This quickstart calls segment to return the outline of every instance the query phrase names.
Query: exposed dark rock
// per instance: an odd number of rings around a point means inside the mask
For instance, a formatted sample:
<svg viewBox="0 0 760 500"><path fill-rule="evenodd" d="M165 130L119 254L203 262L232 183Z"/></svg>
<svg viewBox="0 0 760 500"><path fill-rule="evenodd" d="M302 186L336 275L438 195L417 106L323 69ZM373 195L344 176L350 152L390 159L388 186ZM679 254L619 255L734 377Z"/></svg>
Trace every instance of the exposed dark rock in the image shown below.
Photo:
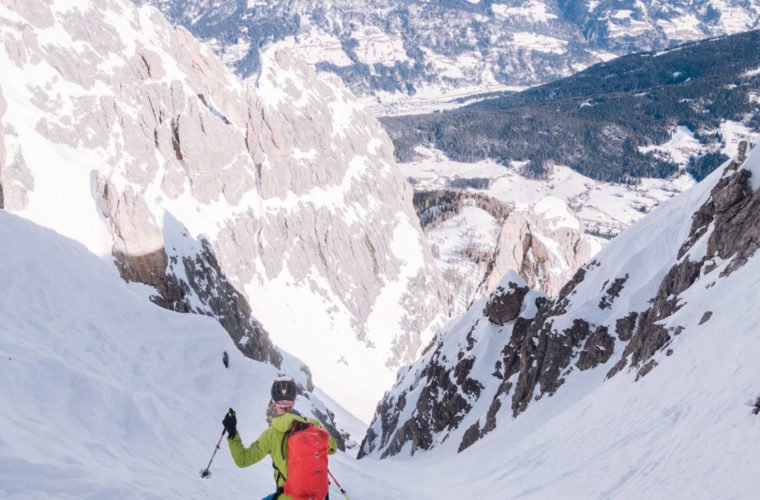
<svg viewBox="0 0 760 500"><path fill-rule="evenodd" d="M610 308L615 299L619 296L623 288L625 283L630 276L626 273L624 277L620 278L616 278L613 283L607 290L605 296L603 296L598 305L600 309L606 309Z"/></svg>
<svg viewBox="0 0 760 500"><path fill-rule="evenodd" d="M570 281L566 285L562 287L558 295L558 301L562 302L566 299L585 278L586 271L585 267L591 267L595 265L599 265L597 261L591 261L588 265L583 267L578 270Z"/></svg>
<svg viewBox="0 0 760 500"><path fill-rule="evenodd" d="M750 181L751 173L746 170L739 170L735 175L731 176L726 196L716 200L716 207L715 228L708 241L707 250L707 256L717 255L723 260L732 259L727 268L722 272L722 276L728 275L745 264L748 259L760 248L760 191L753 192Z"/></svg>
<svg viewBox="0 0 760 500"><path fill-rule="evenodd" d="M682 245L678 253L679 261L696 242L700 238L705 234L714 218L715 207L711 198L697 210L692 216L692 223L689 235L687 239Z"/></svg>
<svg viewBox="0 0 760 500"><path fill-rule="evenodd" d="M349 435L345 433L341 433L335 425L335 415L328 410L327 414L324 413L315 408L314 412L317 419L323 425L333 438L335 438L339 450L344 451L346 450L345 443Z"/></svg>
<svg viewBox="0 0 760 500"><path fill-rule="evenodd" d="M690 286L699 275L702 266L702 262L692 262L688 258L671 268L662 281L651 307L640 315L639 321L635 332L626 346L621 359L608 373L607 377L612 377L626 364L624 360L630 357L630 362L634 367L651 358L653 354L664 347L671 338L669 331L657 322L675 313L681 307L678 303L678 295ZM639 376L643 376L651 370L652 365L639 370Z"/></svg>
<svg viewBox="0 0 760 500"><path fill-rule="evenodd" d="M492 323L502 326L506 323L514 320L519 315L525 295L529 292L528 286L521 287L510 281L508 290L500 286L492 293L484 308L483 313Z"/></svg>
<svg viewBox="0 0 760 500"><path fill-rule="evenodd" d="M411 443L411 454L420 449L427 450L432 443L433 433L456 429L471 407L462 394L479 397L483 385L468 376L474 362L473 358L462 359L452 368L447 367L439 348L434 352L430 362L419 375L425 380L424 389L420 392L412 418L399 425L399 416L405 405L405 392L400 397L396 404L386 400L381 401L376 411L373 424L380 418L382 434L379 448L385 448L381 456L386 457L399 453L406 443ZM371 452L376 435L373 431L372 436L368 434L363 441L359 454L359 458Z"/></svg>
<svg viewBox="0 0 760 500"><path fill-rule="evenodd" d="M738 145L738 152L737 159L739 163L743 163L744 162L746 158L747 148L748 144L747 141L740 141Z"/></svg>
<svg viewBox="0 0 760 500"><path fill-rule="evenodd" d="M466 395L478 399L483 388L482 384L468 376L475 362L475 357L469 357L461 360L456 366L454 370L454 374L458 385L463 390Z"/></svg>
<svg viewBox="0 0 760 500"><path fill-rule="evenodd" d="M202 314L216 318L227 331L235 342L236 346L248 357L261 361L269 362L279 368L283 357L270 341L268 334L260 323L252 318L250 306L243 296L236 290L222 272L208 242L203 239L201 253L192 257L178 257L174 256L170 259L163 248L148 255L133 256L114 252L117 266L123 279L147 284L155 288L159 294L150 297L152 301L162 307L179 312ZM190 299L194 294L205 307L192 307ZM178 280L177 275L187 276L187 282Z"/></svg>
<svg viewBox="0 0 760 500"><path fill-rule="evenodd" d="M649 373L652 369L658 365L658 364L654 359L650 359L638 372L635 379L637 381L642 377Z"/></svg>
<svg viewBox="0 0 760 500"><path fill-rule="evenodd" d="M612 377L621 371L627 364L627 358L623 357L614 364L612 368L607 372L606 378L610 378Z"/></svg>
<svg viewBox="0 0 760 500"><path fill-rule="evenodd" d="M376 444L379 449L385 447L398 428L400 414L404 409L406 405L406 393L404 390L398 397L394 405L393 400L383 399L378 403L373 420L373 424L380 418L381 428L380 443L375 442L378 437L372 425L368 430L360 446L357 458L361 458L366 455L374 451Z"/></svg>
<svg viewBox="0 0 760 500"><path fill-rule="evenodd" d="M639 316L637 312L631 312L630 314L622 318L616 320L616 326L615 331L618 336L619 340L624 341L628 341L632 336L634 332L637 320Z"/></svg>
<svg viewBox="0 0 760 500"><path fill-rule="evenodd" d="M721 276L726 275L741 267L760 247L760 194L753 192L750 181L751 172L739 168L741 163L733 162L726 167L723 176L712 189L710 199L702 205L692 218L692 225L688 239L681 247L678 254L680 262L671 268L663 280L650 308L642 313L635 332L623 353L623 357L607 375L612 376L626 364L625 359L629 357L632 365L637 366L651 358L653 354L667 345L671 338L670 331L657 323L680 309L678 295L691 286L703 271L712 270L712 265L705 269L707 261L716 256L724 260L731 260ZM714 227L708 239L706 254L696 261L684 256L709 227ZM649 372L656 364L648 363L639 370L637 378ZM708 321L712 313L702 316L700 324ZM684 328L679 326L672 333L677 336Z"/></svg>
<svg viewBox="0 0 760 500"><path fill-rule="evenodd" d="M747 170L738 168L743 159L739 163L733 162L726 167L724 177L720 179L711 192L711 198L695 213L689 238L679 252L679 259L704 233L713 220L715 228L708 241L707 256L717 255L724 260L733 257L732 261L724 272L725 275L742 266L746 261L760 246L760 196L754 193L749 180L752 174ZM742 157L746 156L747 143L743 141L739 149L744 151ZM726 175L730 171L736 171L731 175Z"/></svg>
<svg viewBox="0 0 760 500"><path fill-rule="evenodd" d="M393 455L398 454L403 447L407 442L411 443L411 452L412 456L417 450L429 450L432 443L432 434L429 427L426 424L424 420L417 418L413 418L406 421L394 435L390 444L382 454L380 458L386 458Z"/></svg>
<svg viewBox="0 0 760 500"><path fill-rule="evenodd" d="M171 126L172 134L171 138L172 146L174 150L176 159L182 161L183 157L182 151L180 143L179 124L179 120L172 119Z"/></svg>
<svg viewBox="0 0 760 500"><path fill-rule="evenodd" d="M465 432L463 436L462 440L458 448L459 453L473 444L481 437L481 432L478 420L469 427Z"/></svg>
<svg viewBox="0 0 760 500"><path fill-rule="evenodd" d="M384 450L381 456L385 457L399 453L406 443L411 442L412 446L411 450L412 454L419 449L428 449L432 443L433 433L457 429L463 418L471 410L471 405L464 396L475 399L480 397L483 387L481 383L469 376L475 361L473 357L458 356L457 364L450 368L441 351L443 344L439 342L436 346L430 361L420 373L420 378L426 382L416 402L416 406L411 419L402 423L397 422L406 404L406 391L402 392L395 404L390 400L382 400L376 410L371 429L379 418L381 430L380 443L376 443L377 435L375 431L368 432L363 441L358 456L360 458L373 451L375 445Z"/></svg>
<svg viewBox="0 0 760 500"><path fill-rule="evenodd" d="M500 394L498 394L493 400L489 408L489 410L486 416L486 421L484 426L481 432L481 437L496 428L496 415L501 407L502 406L501 401L499 397Z"/></svg>
<svg viewBox="0 0 760 500"><path fill-rule="evenodd" d="M713 311L706 311L703 315L699 322L699 325L701 325L707 322L711 317L713 313L711 312Z"/></svg>
<svg viewBox="0 0 760 500"><path fill-rule="evenodd" d="M377 440L378 436L373 427L369 427L362 441L357 457L357 459L360 459L372 452L375 448L374 444ZM376 413L374 418L377 418L378 413Z"/></svg>
<svg viewBox="0 0 760 500"><path fill-rule="evenodd" d="M557 313L551 309L543 314L539 313L535 321L530 323L520 347L519 358L520 365L519 374L512 398L512 405L513 415L517 415L526 409L533 396L538 384L541 394L552 394L565 382L560 373L570 364L574 349L579 348L590 333L590 324L583 319L575 319L571 327L558 334L553 333L551 322L545 322L549 318Z"/></svg>
<svg viewBox="0 0 760 500"><path fill-rule="evenodd" d="M753 410L753 414L757 415L760 414L760 398L759 396L756 402L755 402Z"/></svg>
<svg viewBox="0 0 760 500"><path fill-rule="evenodd" d="M615 339L609 334L606 326L599 326L587 339L576 363L579 369L584 370L595 367L606 362L613 354Z"/></svg>

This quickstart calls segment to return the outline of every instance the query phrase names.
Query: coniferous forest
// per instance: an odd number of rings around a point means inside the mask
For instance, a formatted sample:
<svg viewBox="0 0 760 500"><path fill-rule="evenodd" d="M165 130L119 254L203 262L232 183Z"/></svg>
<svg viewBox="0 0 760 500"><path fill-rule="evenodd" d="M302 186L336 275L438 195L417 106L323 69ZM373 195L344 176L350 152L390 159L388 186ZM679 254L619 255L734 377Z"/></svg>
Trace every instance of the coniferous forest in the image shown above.
<svg viewBox="0 0 760 500"><path fill-rule="evenodd" d="M676 126L686 126L705 147L690 159L686 168L699 181L727 158L718 151L725 141L718 128L723 120L742 122L755 131L760 130L760 70L760 34L758 30L728 37L691 43L660 53L639 53L595 65L571 77L518 93L492 94L477 103L450 111L419 115L381 118L382 122L394 143L397 159L401 162L414 160L416 145L432 146L443 151L454 161L471 162L489 158L506 164L511 161L528 161L522 173L535 178L546 177L554 163L566 165L591 178L607 181L634 182L641 177L667 177L681 168L669 157L656 152L643 152L638 148L667 142Z"/></svg>

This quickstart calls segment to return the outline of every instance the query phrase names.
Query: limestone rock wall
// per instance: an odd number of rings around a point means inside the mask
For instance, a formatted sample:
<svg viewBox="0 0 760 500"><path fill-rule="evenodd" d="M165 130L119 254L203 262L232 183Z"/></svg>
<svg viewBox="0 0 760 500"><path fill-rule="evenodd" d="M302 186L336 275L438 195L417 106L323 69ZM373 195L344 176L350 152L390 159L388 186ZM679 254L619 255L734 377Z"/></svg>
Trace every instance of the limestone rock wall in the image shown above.
<svg viewBox="0 0 760 500"><path fill-rule="evenodd" d="M125 279L144 282L157 288L156 301L181 310L214 310L236 340L244 337L243 350L258 346L257 359L278 360L278 355L260 326L263 321L275 340L311 365L316 374L330 377L339 358L345 359L340 377L363 382L368 364L349 360L358 351L391 381L394 368L413 359L444 317L446 293L412 209L412 193L394 164L391 144L378 122L364 110L336 77L319 73L282 51L265 54L259 81L241 81L183 28L174 29L156 9L120 0L78 5L32 0L26 2L6 1L0 19L3 85L0 100L0 179L3 206L87 244L95 253L110 253ZM325 359L302 342L303 324L317 324L325 346L353 341L352 348ZM310 318L289 312L293 295L311 299ZM213 293L224 293L227 300L210 300ZM211 288L200 282L219 278Z"/></svg>
<svg viewBox="0 0 760 500"><path fill-rule="evenodd" d="M482 292L490 293L509 270L516 270L526 281L529 287L543 292L549 295L555 295L577 270L592 257L592 245L589 238L580 227L575 228L564 226L554 227L540 216L530 211L516 211L511 212L500 233L492 264L481 288Z"/></svg>

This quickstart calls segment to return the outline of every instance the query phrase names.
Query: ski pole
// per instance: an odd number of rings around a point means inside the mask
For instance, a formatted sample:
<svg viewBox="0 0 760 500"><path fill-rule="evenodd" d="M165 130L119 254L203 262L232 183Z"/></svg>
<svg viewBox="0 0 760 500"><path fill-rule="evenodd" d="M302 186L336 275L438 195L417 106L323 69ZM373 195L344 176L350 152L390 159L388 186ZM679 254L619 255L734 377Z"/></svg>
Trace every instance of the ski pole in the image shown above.
<svg viewBox="0 0 760 500"><path fill-rule="evenodd" d="M213 453L211 458L206 468L200 471L200 476L203 478L207 478L211 476L211 472L209 468L217 451L220 449L220 445L223 438L226 432L226 427L222 432L222 433Z"/></svg>
<svg viewBox="0 0 760 500"><path fill-rule="evenodd" d="M339 488L340 492L344 495L347 500L350 500L346 492L341 486L335 478L333 474L328 469L328 473L329 475L335 483L338 488Z"/></svg>

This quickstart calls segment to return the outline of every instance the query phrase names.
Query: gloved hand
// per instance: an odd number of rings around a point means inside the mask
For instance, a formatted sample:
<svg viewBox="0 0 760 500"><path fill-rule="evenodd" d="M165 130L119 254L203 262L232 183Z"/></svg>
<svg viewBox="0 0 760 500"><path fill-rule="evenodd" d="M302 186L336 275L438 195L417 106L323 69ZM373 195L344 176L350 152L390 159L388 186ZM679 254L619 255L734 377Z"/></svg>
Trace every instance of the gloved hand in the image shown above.
<svg viewBox="0 0 760 500"><path fill-rule="evenodd" d="M231 407L223 419L223 425L228 435L228 439L233 439L237 434L236 427L237 421L235 412Z"/></svg>

